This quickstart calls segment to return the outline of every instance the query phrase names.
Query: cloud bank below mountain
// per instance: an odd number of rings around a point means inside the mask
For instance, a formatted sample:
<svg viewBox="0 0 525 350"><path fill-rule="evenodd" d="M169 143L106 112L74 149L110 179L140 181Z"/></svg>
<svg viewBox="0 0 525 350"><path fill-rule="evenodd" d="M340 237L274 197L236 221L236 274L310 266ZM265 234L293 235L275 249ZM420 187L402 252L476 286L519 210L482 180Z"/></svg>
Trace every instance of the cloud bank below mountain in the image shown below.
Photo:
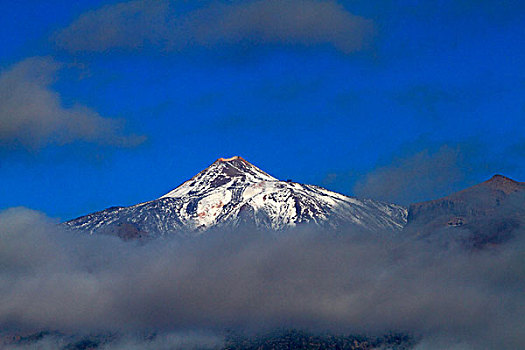
<svg viewBox="0 0 525 350"><path fill-rule="evenodd" d="M102 331L137 332L155 330L162 333L207 332L218 334L228 329L261 332L277 328L296 328L343 333L382 335L393 331L406 332L417 336L423 349L443 347L515 349L525 341L522 326L525 319L519 308L524 302L523 237L497 249L468 254L462 250L436 248L425 243L404 240L387 232L363 235L358 232L341 232L337 236L306 229L280 236L239 232L217 233L206 238L183 242L161 239L142 245L124 242L109 236L85 236L63 231L50 219L39 213L22 208L14 208L0 213L0 298L5 301L0 307L0 323L3 329L27 330L44 329L68 332L98 332Z"/></svg>

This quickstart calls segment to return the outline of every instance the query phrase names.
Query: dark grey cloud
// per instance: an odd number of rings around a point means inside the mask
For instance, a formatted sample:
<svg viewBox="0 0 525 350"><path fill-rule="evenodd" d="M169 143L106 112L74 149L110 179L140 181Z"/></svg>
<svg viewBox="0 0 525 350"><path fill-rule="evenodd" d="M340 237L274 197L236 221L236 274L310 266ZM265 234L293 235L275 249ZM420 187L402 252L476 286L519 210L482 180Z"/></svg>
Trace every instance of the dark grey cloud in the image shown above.
<svg viewBox="0 0 525 350"><path fill-rule="evenodd" d="M38 149L49 144L64 144L76 141L84 141L97 144L117 146L134 146L143 141L143 137L123 134L123 121L103 117L93 110L85 106L77 104L71 107L63 107L59 93L51 88L61 65L50 57L32 57L18 63L0 73L0 146L9 147L22 147L28 149Z"/></svg>
<svg viewBox="0 0 525 350"><path fill-rule="evenodd" d="M180 11L175 1L151 1L145 0L125 2L107 6L84 14L66 28L55 35L54 39L58 46L72 52L92 51L103 52L112 49L134 50L149 47L169 51L179 51L194 47L214 48L229 45L259 46L264 45L330 45L344 53L350 53L361 49L369 44L374 30L371 21L350 13L341 5L334 1L298 0L277 0L225 2L203 2L202 6L191 11Z"/></svg>
<svg viewBox="0 0 525 350"><path fill-rule="evenodd" d="M104 350L189 350L220 349L224 342L224 337L207 332L182 331L184 332L172 332L159 334L155 333L115 335L106 334L101 336L81 334L75 335L65 335L52 332L32 341L25 342L21 341L3 345L1 350L35 350L77 349L94 348ZM88 341L99 342L97 346L89 347ZM36 334L30 332L25 334L19 333L23 336L25 335L30 336ZM9 337L9 331L5 335Z"/></svg>
<svg viewBox="0 0 525 350"><path fill-rule="evenodd" d="M406 241L389 233L365 234L344 231L336 237L323 232L302 230L278 237L268 234L261 236L243 232L217 233L207 238L183 242L161 239L142 246L123 242L111 237L87 236L72 232L62 232L51 220L40 214L21 207L0 212L0 318L1 329L56 329L72 332L122 331L131 333L154 329L167 336L158 339L169 343L169 334L197 333L219 334L226 329L262 331L279 327L302 327L313 330L375 334L384 334L390 331L408 331L422 339L420 348L517 349L525 340L522 328L525 319L520 306L524 304L525 271L523 267L524 240L521 231L517 239L495 250L467 254L464 250L441 250L426 243ZM208 336L202 341L212 341L221 337Z"/></svg>

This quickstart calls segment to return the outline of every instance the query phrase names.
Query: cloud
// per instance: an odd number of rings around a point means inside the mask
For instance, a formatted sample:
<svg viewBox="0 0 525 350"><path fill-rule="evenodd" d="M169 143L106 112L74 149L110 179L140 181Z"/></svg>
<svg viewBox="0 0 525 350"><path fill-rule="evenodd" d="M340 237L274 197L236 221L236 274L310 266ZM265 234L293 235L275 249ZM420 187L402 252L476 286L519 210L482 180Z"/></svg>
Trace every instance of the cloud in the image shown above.
<svg viewBox="0 0 525 350"><path fill-rule="evenodd" d="M155 44L160 44L161 38L166 37L167 21L169 1L143 1L139 0L108 5L96 10L87 12L81 16L68 27L58 33L55 38L57 45L72 51L104 51L113 48L139 49L148 43Z"/></svg>
<svg viewBox="0 0 525 350"><path fill-rule="evenodd" d="M24 60L5 70L0 73L0 146L11 148L21 147L33 150L41 148L49 144L65 144L77 141L83 141L98 144L124 147L137 145L143 141L143 137L132 135L124 135L123 130L123 121L114 119L104 118L94 111L83 105L75 105L69 108L64 107L61 102L60 96L51 86L61 65L49 57L33 57Z"/></svg>
<svg viewBox="0 0 525 350"><path fill-rule="evenodd" d="M461 250L443 250L423 242L412 242L388 233L366 234L345 231L334 237L322 231L301 230L277 237L271 234L255 235L248 232L226 232L188 241L161 239L142 245L126 243L109 236L87 236L74 232L63 232L53 221L38 213L22 208L14 208L0 213L0 300L0 325L2 329L34 330L44 329L83 334L102 331L139 332L156 332L160 334L222 334L225 329L259 331L291 327L346 333L386 334L392 331L408 331L427 345L446 344L445 349L461 343L468 349L492 348L516 349L525 341L522 326L525 319L520 307L524 303L523 232L519 232L518 239L497 249L468 254ZM158 339L169 342L169 335ZM203 341L213 341L208 335Z"/></svg>
<svg viewBox="0 0 525 350"><path fill-rule="evenodd" d="M221 2L212 2L192 11L182 12L175 9L176 5L175 1L151 1L146 0L119 3L88 12L80 17L69 26L56 34L54 39L58 47L74 52L90 51L103 52L112 49L134 50L152 47L166 51L179 51L194 47L216 48L226 45L260 46L267 45L330 45L345 54L360 50L367 46L373 35L373 25L371 21L351 14L341 5L334 1L267 0L235 2L226 4Z"/></svg>
<svg viewBox="0 0 525 350"><path fill-rule="evenodd" d="M466 175L472 168L471 160L467 159L472 155L467 156L467 151L458 146L454 147L443 145L436 152L428 149L395 158L390 164L376 168L362 179L357 181L354 187L354 192L357 196L393 202L403 204L408 204L419 201L427 200L452 193L458 185L466 180Z"/></svg>

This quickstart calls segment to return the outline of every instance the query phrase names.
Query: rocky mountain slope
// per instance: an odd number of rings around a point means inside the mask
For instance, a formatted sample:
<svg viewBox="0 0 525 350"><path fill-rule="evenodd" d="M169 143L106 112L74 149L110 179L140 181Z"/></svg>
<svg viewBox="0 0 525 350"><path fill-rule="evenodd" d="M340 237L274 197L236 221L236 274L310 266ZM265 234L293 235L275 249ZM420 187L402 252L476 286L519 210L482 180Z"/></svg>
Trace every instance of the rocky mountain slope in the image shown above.
<svg viewBox="0 0 525 350"><path fill-rule="evenodd" d="M258 228L278 231L306 223L327 227L339 227L343 225L354 225L368 230L388 229L401 230L406 223L407 210L400 206L367 199L357 199L333 192L317 186L278 180L240 157L235 157L227 159L221 158L186 182L158 199L128 207L114 207L69 221L65 223L68 227L94 233L114 234L124 238L134 238L160 236L172 233L183 234L193 236L216 227L237 227L243 225L254 226Z"/></svg>
<svg viewBox="0 0 525 350"><path fill-rule="evenodd" d="M525 216L525 182L518 182L501 175L495 175L491 179L443 198L410 205L408 215L408 221L405 231L410 234L433 240L438 239L445 241L456 240L470 247L479 248L504 242L510 239L517 228L523 225Z"/></svg>

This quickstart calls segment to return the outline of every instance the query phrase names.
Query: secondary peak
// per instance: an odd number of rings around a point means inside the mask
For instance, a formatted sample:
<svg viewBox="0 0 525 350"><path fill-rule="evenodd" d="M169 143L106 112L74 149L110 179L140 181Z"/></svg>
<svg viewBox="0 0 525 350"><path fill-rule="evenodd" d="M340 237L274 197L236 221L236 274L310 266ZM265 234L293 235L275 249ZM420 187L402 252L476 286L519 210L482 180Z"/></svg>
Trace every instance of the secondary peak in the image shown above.
<svg viewBox="0 0 525 350"><path fill-rule="evenodd" d="M486 181L486 182L491 183L518 183L518 182L503 175L497 174L495 174L495 175L491 177L492 178Z"/></svg>
<svg viewBox="0 0 525 350"><path fill-rule="evenodd" d="M498 179L511 180L511 179L503 175L499 174L494 174L496 175L493 175L491 179L495 180Z"/></svg>

